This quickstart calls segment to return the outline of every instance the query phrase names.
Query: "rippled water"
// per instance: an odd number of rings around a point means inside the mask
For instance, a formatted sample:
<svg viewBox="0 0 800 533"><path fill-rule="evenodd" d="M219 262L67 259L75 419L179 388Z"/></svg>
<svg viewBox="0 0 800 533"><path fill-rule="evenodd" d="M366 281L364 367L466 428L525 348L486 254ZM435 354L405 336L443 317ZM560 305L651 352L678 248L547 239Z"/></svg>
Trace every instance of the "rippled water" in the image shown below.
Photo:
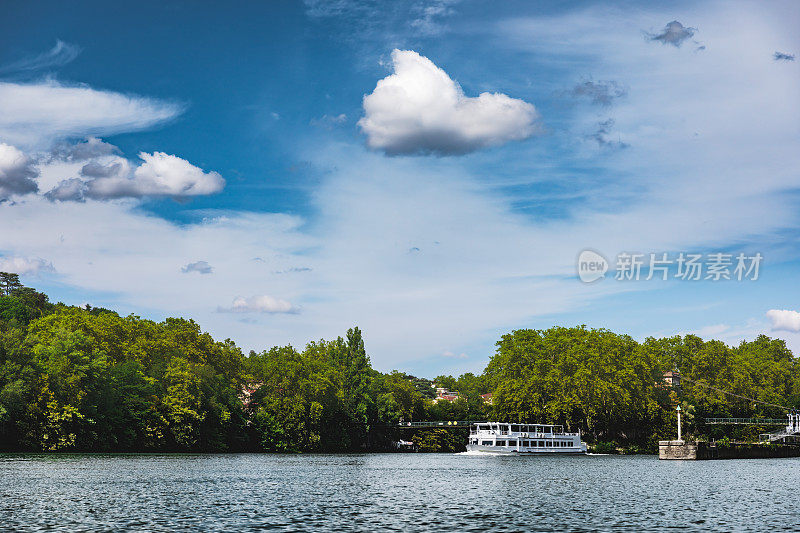
<svg viewBox="0 0 800 533"><path fill-rule="evenodd" d="M461 454L372 454L352 455L0 455L0 529L32 531L59 528L72 531L123 530L177 531L186 530L251 531L265 529L292 531L394 530L399 531L637 531L673 528L707 531L800 530L799 483L800 459L669 462L648 456L504 457Z"/></svg>

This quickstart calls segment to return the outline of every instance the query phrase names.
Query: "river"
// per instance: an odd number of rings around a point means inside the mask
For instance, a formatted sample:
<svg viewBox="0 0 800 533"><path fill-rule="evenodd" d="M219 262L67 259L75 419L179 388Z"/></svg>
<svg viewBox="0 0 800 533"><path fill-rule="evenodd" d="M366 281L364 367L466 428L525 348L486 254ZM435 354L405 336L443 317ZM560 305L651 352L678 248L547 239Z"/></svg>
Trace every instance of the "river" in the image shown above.
<svg viewBox="0 0 800 533"><path fill-rule="evenodd" d="M671 528L702 531L800 531L799 485L800 459L669 462L650 456L502 457L466 454L250 455L164 455L0 454L0 530L34 531L58 528L71 531L190 531L255 531L259 530L296 531L651 531Z"/></svg>

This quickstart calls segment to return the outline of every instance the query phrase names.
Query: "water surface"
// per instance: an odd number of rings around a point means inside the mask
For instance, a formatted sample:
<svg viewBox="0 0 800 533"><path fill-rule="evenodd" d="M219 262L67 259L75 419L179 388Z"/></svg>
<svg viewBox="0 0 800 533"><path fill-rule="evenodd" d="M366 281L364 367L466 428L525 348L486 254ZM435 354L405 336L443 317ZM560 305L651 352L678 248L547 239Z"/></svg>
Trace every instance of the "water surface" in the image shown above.
<svg viewBox="0 0 800 533"><path fill-rule="evenodd" d="M646 531L672 529L705 531L800 531L798 487L800 459L667 462L650 456L506 457L460 454L273 455L58 455L0 455L0 529L26 531L61 529L73 531L190 531L255 531L260 530L295 531Z"/></svg>

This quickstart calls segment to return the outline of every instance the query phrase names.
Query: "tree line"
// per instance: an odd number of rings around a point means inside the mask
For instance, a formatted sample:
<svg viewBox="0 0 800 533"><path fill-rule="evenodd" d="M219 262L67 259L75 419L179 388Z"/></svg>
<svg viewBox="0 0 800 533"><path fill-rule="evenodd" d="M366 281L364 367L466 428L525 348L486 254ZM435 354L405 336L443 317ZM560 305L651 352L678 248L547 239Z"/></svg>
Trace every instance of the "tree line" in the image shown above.
<svg viewBox="0 0 800 533"><path fill-rule="evenodd" d="M710 416L783 416L779 409L747 401L733 401L719 389L778 405L797 405L800 398L797 363L783 342L763 336L735 347L690 335L637 342L628 336L584 327L517 330L503 336L482 375L441 376L428 380L397 371L382 373L372 368L361 331L354 327L337 339L310 342L301 351L289 345L245 354L230 340L216 341L193 321L171 317L159 323L132 315L123 317L108 309L52 304L46 295L21 284L14 274L0 273L0 450L59 451L215 451L328 452L390 449L396 439L413 440L422 451L454 451L463 447L464 434L439 430L412 432L397 428L400 421L489 419L516 422L557 423L584 433L588 441L604 441L652 449L658 439L671 437L675 429L675 407L682 403L689 430L698 434L711 431L699 422ZM688 379L678 390L663 382L663 371L677 369ZM434 384L460 393L455 401L435 401ZM491 405L480 395L493 393Z"/></svg>

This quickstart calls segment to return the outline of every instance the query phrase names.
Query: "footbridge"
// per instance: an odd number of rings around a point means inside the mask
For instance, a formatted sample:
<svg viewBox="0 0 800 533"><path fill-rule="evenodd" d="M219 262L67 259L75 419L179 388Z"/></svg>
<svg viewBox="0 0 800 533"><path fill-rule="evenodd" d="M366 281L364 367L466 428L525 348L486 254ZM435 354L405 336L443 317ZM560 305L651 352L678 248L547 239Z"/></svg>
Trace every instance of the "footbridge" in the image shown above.
<svg viewBox="0 0 800 533"><path fill-rule="evenodd" d="M468 428L473 424L477 424L488 423L485 421L471 421L473 420L461 421L456 420L452 421L421 421L399 422L396 427L408 429L435 429L433 428L444 429Z"/></svg>
<svg viewBox="0 0 800 533"><path fill-rule="evenodd" d="M761 442L773 442L783 440L792 437L800 437L800 413L793 411L787 414L787 419L747 418L708 418L704 419L705 424L712 425L745 425L768 426L783 426L780 430L769 433L764 433L759 436Z"/></svg>
<svg viewBox="0 0 800 533"><path fill-rule="evenodd" d="M785 425L787 421L786 419L765 418L705 418L703 423L710 425L749 425L772 426L772 425L781 426Z"/></svg>

